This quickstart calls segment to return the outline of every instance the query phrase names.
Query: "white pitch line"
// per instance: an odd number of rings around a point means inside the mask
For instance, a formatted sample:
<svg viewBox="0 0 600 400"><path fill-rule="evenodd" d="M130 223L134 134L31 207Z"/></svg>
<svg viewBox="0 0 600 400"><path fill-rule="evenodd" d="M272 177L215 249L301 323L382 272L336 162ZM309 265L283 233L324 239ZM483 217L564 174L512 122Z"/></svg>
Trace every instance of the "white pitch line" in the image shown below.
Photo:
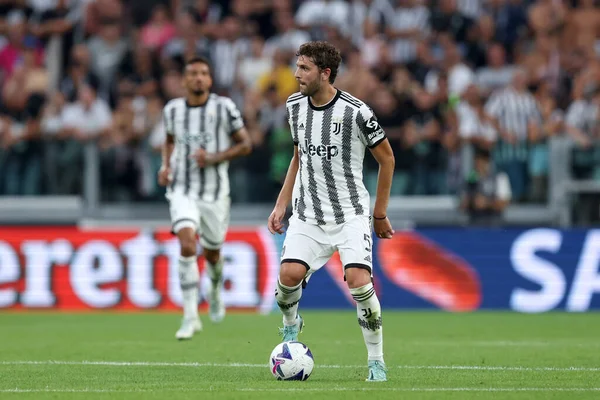
<svg viewBox="0 0 600 400"><path fill-rule="evenodd" d="M507 387L491 388L467 387L445 388L429 387L431 388L391 388L387 387L375 388L359 388L341 387L319 388L245 388L217 389L211 387L207 388L159 389L126 389L122 390L112 389L90 389L86 388L82 389L54 389L50 388L30 389L22 389L18 388L10 389L0 389L0 393L132 393L153 392L157 393L162 392L214 392L218 391L225 392L379 392L383 391L390 392L593 392L600 391L600 388L545 388L533 387L515 388Z"/></svg>
<svg viewBox="0 0 600 400"><path fill-rule="evenodd" d="M268 364L236 363L209 363L187 362L150 362L138 361L134 362L126 361L71 361L49 360L40 361L30 360L17 360L13 361L0 361L0 365L74 365L132 367L140 366L147 367L212 367L235 368L267 368ZM580 367L576 366L564 367L548 367L501 366L464 365L399 365L391 367L399 369L464 370L497 371L526 371L545 372L549 371L562 372L600 372L600 367ZM334 369L361 368L365 365L344 365L316 364L316 368Z"/></svg>

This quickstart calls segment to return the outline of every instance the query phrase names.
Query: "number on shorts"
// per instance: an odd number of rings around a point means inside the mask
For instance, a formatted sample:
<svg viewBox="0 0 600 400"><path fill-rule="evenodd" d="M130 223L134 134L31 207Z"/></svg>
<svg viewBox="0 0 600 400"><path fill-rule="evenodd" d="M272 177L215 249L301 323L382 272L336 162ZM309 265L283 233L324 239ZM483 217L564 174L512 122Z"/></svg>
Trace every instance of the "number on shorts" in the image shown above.
<svg viewBox="0 0 600 400"><path fill-rule="evenodd" d="M371 252L372 250L371 242L371 238L370 235L366 234L364 234L364 239L367 243L367 247L365 249L366 251Z"/></svg>

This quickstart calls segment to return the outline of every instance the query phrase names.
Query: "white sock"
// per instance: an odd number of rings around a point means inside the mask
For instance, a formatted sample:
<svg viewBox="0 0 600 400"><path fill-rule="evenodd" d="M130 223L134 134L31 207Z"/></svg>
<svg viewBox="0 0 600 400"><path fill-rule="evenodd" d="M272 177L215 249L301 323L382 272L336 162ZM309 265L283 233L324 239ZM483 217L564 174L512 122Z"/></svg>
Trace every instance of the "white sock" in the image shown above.
<svg viewBox="0 0 600 400"><path fill-rule="evenodd" d="M221 256L217 263L213 264L207 261L206 260L207 273L212 283L212 290L216 290L220 289L220 286L222 282L223 262Z"/></svg>
<svg viewBox="0 0 600 400"><path fill-rule="evenodd" d="M358 288L350 289L350 292L357 303L357 308L358 322L361 328L368 353L368 361L379 361L384 362L383 357L383 343L382 326L381 307L372 283Z"/></svg>
<svg viewBox="0 0 600 400"><path fill-rule="evenodd" d="M179 261L179 271L180 285L182 292L184 316L185 319L194 319L198 317L198 305L199 283L199 273L197 263L197 256L186 257L180 256Z"/></svg>
<svg viewBox="0 0 600 400"><path fill-rule="evenodd" d="M275 293L276 300L283 315L283 322L284 326L295 326L298 309L300 299L302 295L302 283L299 284L293 287L282 285L278 278L277 287Z"/></svg>

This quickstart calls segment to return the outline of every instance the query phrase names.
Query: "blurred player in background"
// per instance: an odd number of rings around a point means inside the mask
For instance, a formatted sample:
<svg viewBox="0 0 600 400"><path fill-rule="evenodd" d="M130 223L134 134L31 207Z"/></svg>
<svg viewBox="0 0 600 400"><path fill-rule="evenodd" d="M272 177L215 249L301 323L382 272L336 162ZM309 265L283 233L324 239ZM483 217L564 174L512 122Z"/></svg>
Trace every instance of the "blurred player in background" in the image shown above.
<svg viewBox="0 0 600 400"><path fill-rule="evenodd" d="M387 371L384 363L381 309L372 281L372 233L369 194L362 181L364 151L368 147L380 166L379 171L373 227L379 238L391 238L394 232L386 215L395 163L391 146L371 109L363 102L333 86L341 59L339 51L327 42L309 42L301 46L298 52L296 78L300 86L300 92L288 97L287 108L295 149L286 178L268 223L270 233L282 233L282 221L287 206L292 199L293 210L282 251L281 268L275 296L283 315L283 341L296 340L303 327L303 320L298 313L298 305L304 288L312 273L321 268L337 250L344 266L345 279L357 306L358 320L368 352L369 381L385 381Z"/></svg>
<svg viewBox="0 0 600 400"><path fill-rule="evenodd" d="M177 339L189 339L202 328L198 313L199 275L197 260L196 234L200 235L208 274L212 283L208 295L210 319L214 322L219 322L225 317L225 309L221 296L223 262L220 252L228 227L230 212L230 191L228 173L229 160L251 153L251 143L243 122L241 114L231 99L210 93L212 82L210 65L206 59L199 57L190 60L185 64L184 83L187 93L186 97L171 100L164 108L164 118L167 136L163 149L162 165L158 176L159 184L167 187L167 198L169 202L173 234L177 235L180 243L179 276L183 297L184 316L181 327L176 334Z"/></svg>

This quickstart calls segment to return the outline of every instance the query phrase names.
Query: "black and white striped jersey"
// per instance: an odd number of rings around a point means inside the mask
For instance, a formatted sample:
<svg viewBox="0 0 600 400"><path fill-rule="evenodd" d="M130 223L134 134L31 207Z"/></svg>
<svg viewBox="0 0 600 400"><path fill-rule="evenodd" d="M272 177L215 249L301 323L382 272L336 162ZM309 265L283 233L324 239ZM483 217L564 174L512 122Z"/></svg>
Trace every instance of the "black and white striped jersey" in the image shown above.
<svg viewBox="0 0 600 400"><path fill-rule="evenodd" d="M228 161L204 168L200 168L195 160L189 158L200 148L204 148L209 154L227 150L232 144L231 136L244 126L241 114L231 99L211 93L206 103L202 106L192 106L188 105L185 98L172 99L164 108L163 113L167 135L174 135L175 147L170 162L173 175L171 185L167 188L168 193L179 192L191 197L210 202L230 195L230 190L228 172Z"/></svg>
<svg viewBox="0 0 600 400"><path fill-rule="evenodd" d="M319 225L330 225L341 224L356 215L370 215L370 198L363 182L363 161L366 147L374 148L385 139L385 134L372 111L366 104L345 92L338 90L336 95L330 103L319 107L313 105L309 98L299 93L294 94L289 97L286 104L289 122L294 143L298 146L299 160L299 170L296 178L293 195L293 212L301 221Z"/></svg>
<svg viewBox="0 0 600 400"><path fill-rule="evenodd" d="M516 135L517 139L522 140L527 140L528 134L528 124L531 122L541 123L541 116L535 99L531 93L527 92L519 92L510 87L493 92L485 106L485 111L490 115L498 119L500 126L505 129Z"/></svg>

